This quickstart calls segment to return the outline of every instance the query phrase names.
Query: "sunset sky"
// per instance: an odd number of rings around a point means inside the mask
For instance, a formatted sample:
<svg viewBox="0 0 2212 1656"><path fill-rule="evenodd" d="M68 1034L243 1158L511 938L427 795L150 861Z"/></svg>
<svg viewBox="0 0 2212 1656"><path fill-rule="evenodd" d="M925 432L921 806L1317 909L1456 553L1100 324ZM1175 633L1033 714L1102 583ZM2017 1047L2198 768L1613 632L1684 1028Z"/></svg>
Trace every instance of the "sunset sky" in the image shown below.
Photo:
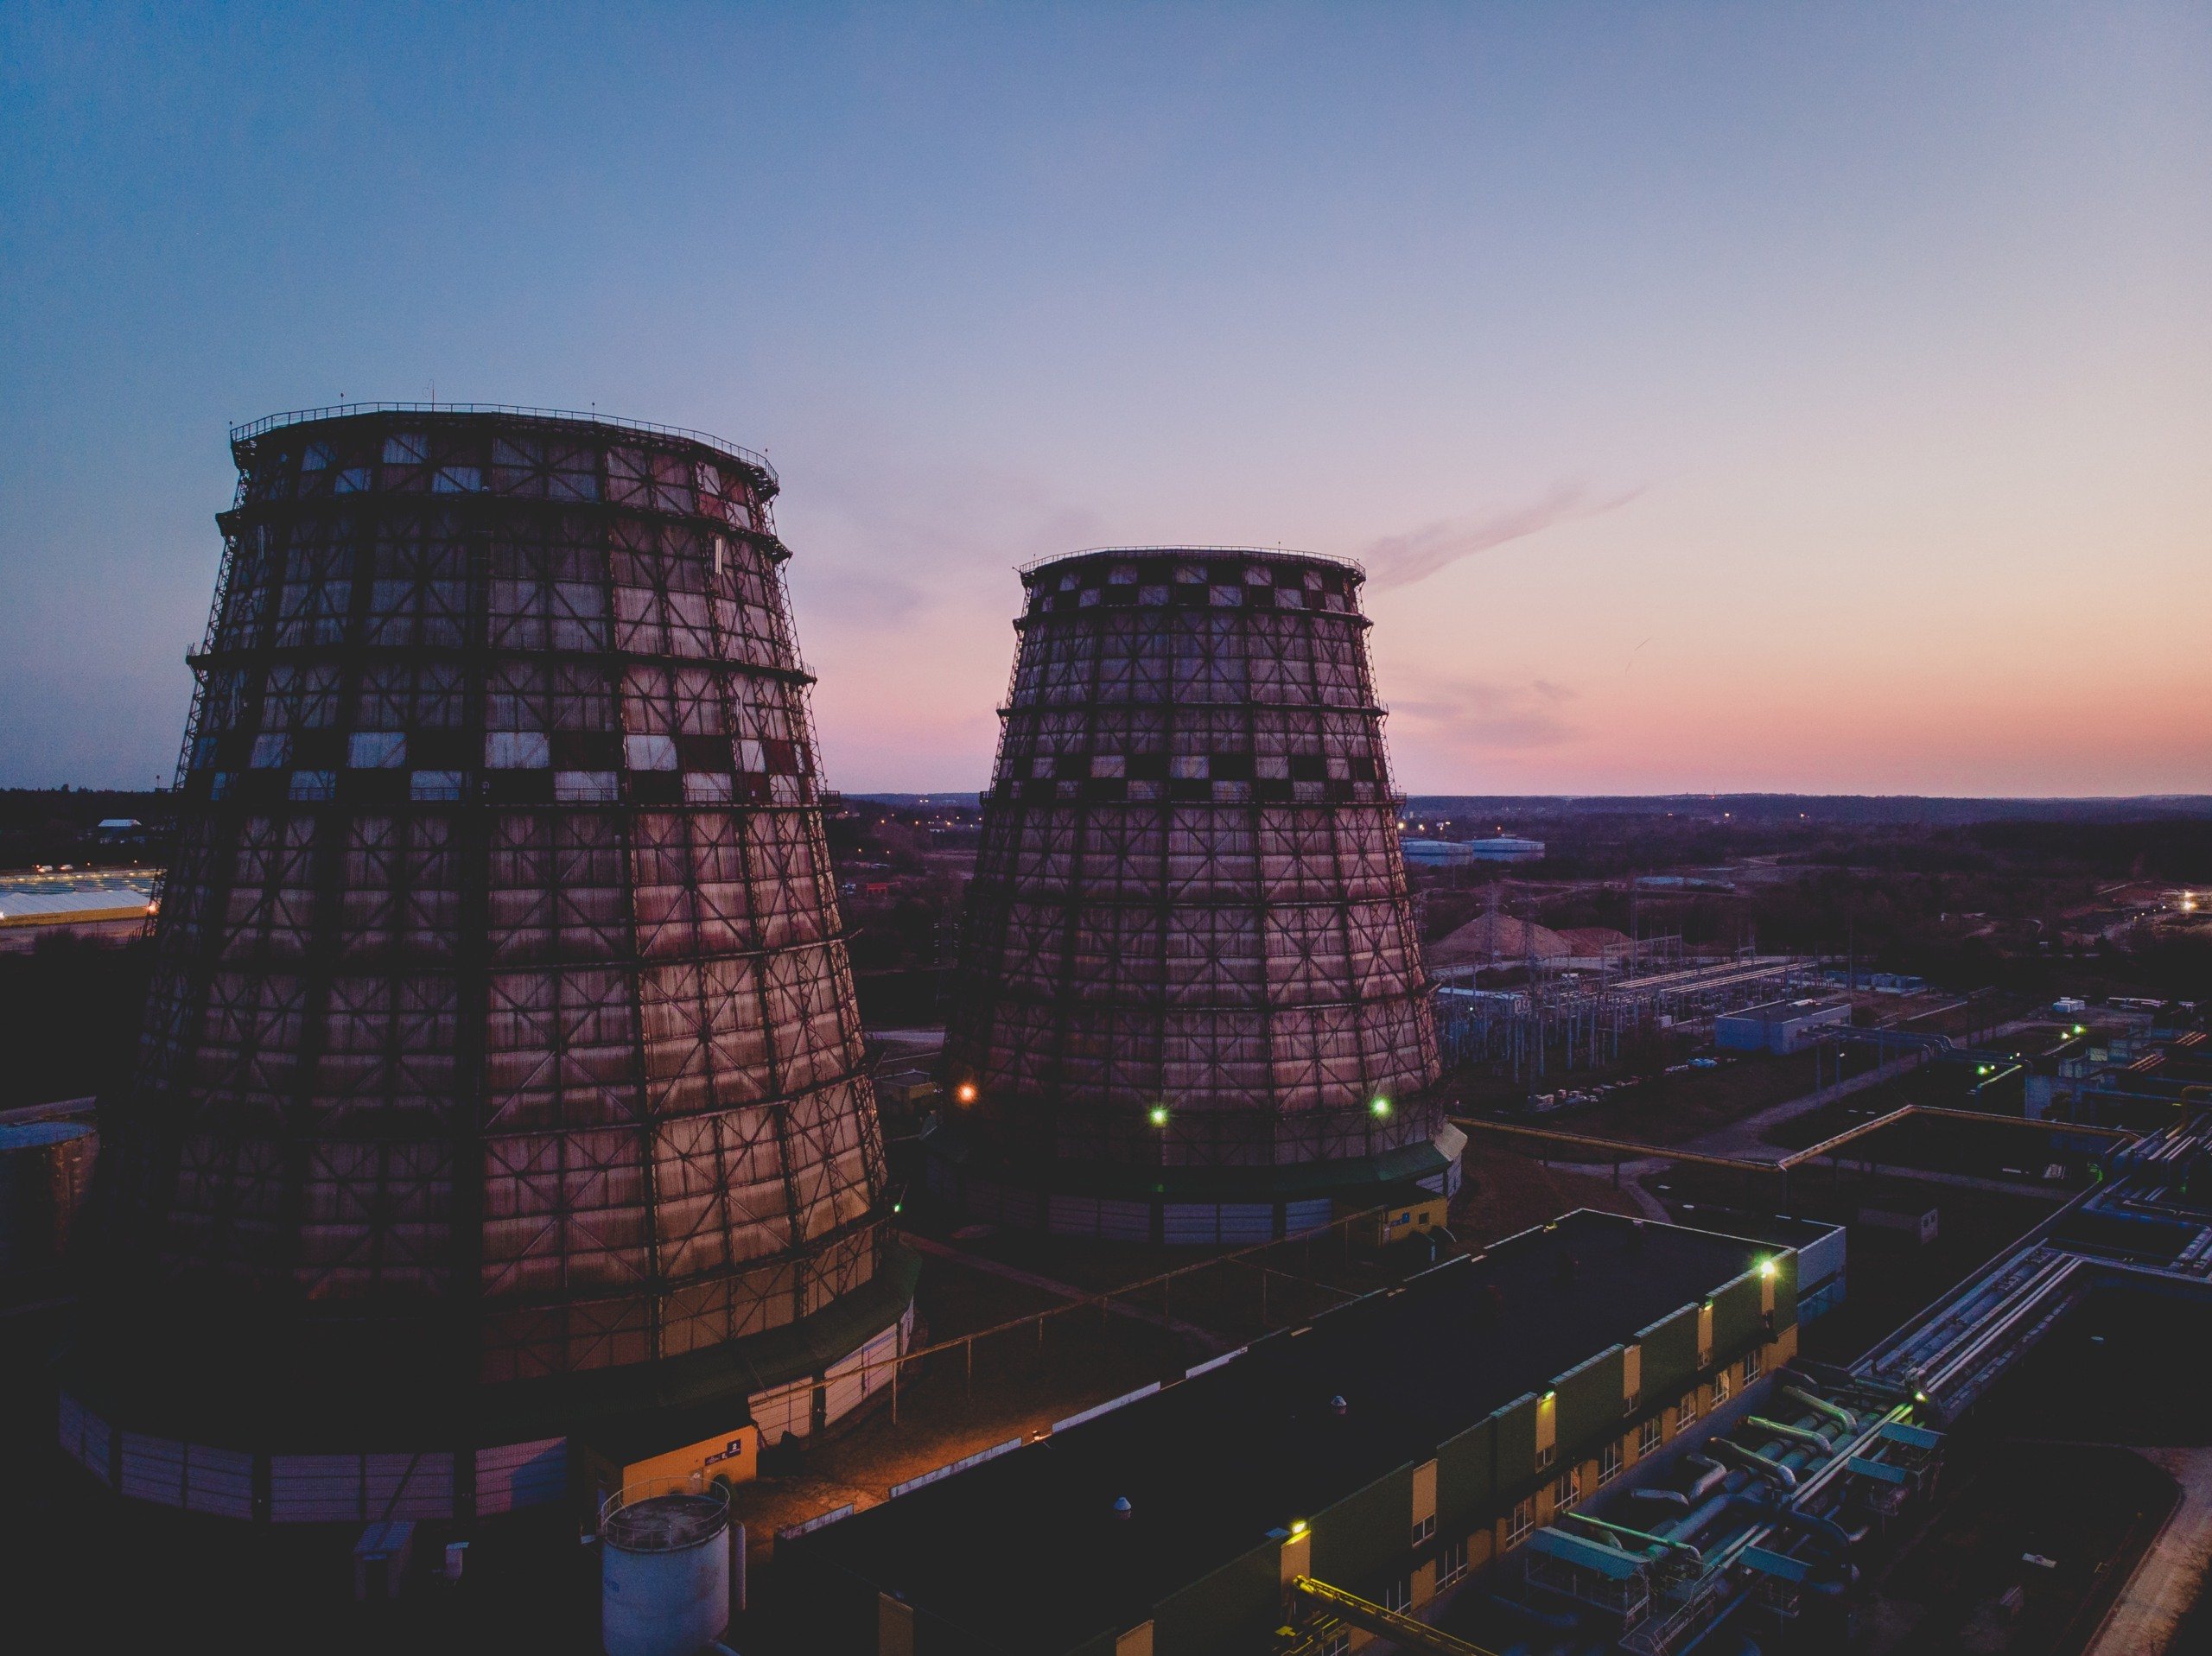
<svg viewBox="0 0 2212 1656"><path fill-rule="evenodd" d="M770 453L830 781L851 791L976 788L987 774L1013 649L1017 562L1094 544L1254 542L1361 555L1398 780L1414 791L2122 794L2212 791L2212 9L2199 5L1504 5L212 9L13 5L0 27L0 786L168 779L232 488L226 423L347 398L485 401L588 409L712 431Z"/></svg>

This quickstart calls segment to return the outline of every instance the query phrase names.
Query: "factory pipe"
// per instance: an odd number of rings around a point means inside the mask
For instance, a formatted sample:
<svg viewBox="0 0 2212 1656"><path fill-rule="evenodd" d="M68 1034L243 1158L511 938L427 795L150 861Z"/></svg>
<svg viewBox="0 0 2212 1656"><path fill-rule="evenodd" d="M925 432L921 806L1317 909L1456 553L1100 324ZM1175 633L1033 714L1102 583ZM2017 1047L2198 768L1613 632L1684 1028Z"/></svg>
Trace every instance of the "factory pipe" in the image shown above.
<svg viewBox="0 0 2212 1656"><path fill-rule="evenodd" d="M1825 1455L1833 1456L1836 1451L1836 1445L1816 1432L1802 1426L1777 1422L1770 1418L1754 1415L1748 1418L1746 1424L1754 1429L1768 1432L1784 1440L1798 1443Z"/></svg>
<svg viewBox="0 0 2212 1656"><path fill-rule="evenodd" d="M1785 1383L1781 1388L1784 1395L1803 1405L1834 1420L1847 1431L1856 1431L1859 1426L1858 1418L1849 1411L1797 1385Z"/></svg>
<svg viewBox="0 0 2212 1656"><path fill-rule="evenodd" d="M1859 1531L1856 1538L1831 1519L1776 1503L1755 1503L1755 1508L1764 1520L1825 1541L1847 1553L1856 1539L1863 1539L1866 1531Z"/></svg>
<svg viewBox="0 0 2212 1656"><path fill-rule="evenodd" d="M1782 1462L1747 1449L1727 1438L1716 1438L1709 1444L1718 1458L1732 1462L1744 1469L1772 1481L1785 1489L1794 1491L1798 1484L1795 1470Z"/></svg>
<svg viewBox="0 0 2212 1656"><path fill-rule="evenodd" d="M1688 1487L1688 1494L1694 1500L1701 1498L1727 1479L1727 1469L1709 1456L1691 1453L1684 1456L1685 1464L1703 1469L1700 1475Z"/></svg>
<svg viewBox="0 0 2212 1656"><path fill-rule="evenodd" d="M1646 1557L1649 1556L1648 1547L1654 1546L1671 1549L1687 1554L1701 1570L1703 1564L1702 1555L1699 1549L1688 1544L1577 1512L1568 1512L1563 1517L1607 1532L1609 1536L1624 1537L1648 1544Z"/></svg>
<svg viewBox="0 0 2212 1656"><path fill-rule="evenodd" d="M1740 1493L1723 1493L1713 1496L1683 1519L1669 1526L1672 1537L1686 1539L1698 1534L1732 1507L1753 1504L1751 1498Z"/></svg>

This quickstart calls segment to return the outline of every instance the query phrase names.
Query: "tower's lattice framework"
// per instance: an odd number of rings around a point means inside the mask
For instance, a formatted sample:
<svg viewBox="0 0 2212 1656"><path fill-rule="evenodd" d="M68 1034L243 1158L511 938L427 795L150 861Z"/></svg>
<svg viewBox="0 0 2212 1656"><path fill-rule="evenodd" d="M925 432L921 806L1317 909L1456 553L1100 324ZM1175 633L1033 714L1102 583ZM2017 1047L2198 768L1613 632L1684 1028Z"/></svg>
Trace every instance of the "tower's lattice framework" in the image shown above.
<svg viewBox="0 0 2212 1656"><path fill-rule="evenodd" d="M533 1399L516 1417L559 1424L554 1396L605 1409L698 1386L711 1367L741 1390L778 1378L758 1356L886 1288L882 1152L819 810L805 670L791 634L766 462L713 439L582 416L381 407L280 417L232 434L240 473L180 774L181 832L162 896L139 1074L119 1117L101 1202L100 1283L80 1342L86 1407L162 1416L174 1431L238 1444L257 1397L294 1444L404 1433L378 1399L399 1393L447 1439L496 1437L505 1399ZM182 1360L160 1397L124 1376L163 1344ZM869 1339L905 1309L898 1297L847 1333Z"/></svg>
<svg viewBox="0 0 2212 1656"><path fill-rule="evenodd" d="M1149 549L1083 553L1025 570L1026 606L978 865L965 913L945 1069L955 1101L934 1177L973 1208L1062 1228L1200 1240L1299 1223L1318 1192L1386 1179L1452 1180L1458 1135L1442 1123L1436 1037L1395 827L1395 806L1359 607L1357 568L1320 557L1255 550Z"/></svg>

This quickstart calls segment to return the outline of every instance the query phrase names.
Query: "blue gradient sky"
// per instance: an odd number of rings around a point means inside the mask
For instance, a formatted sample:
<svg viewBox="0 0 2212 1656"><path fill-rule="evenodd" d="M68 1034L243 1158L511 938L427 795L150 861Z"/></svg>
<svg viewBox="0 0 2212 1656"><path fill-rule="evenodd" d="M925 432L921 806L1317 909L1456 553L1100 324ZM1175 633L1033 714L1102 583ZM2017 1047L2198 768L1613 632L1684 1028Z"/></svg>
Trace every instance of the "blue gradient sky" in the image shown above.
<svg viewBox="0 0 2212 1656"><path fill-rule="evenodd" d="M852 790L975 787L986 773L1011 654L1016 562L1097 542L1273 542L1368 556L1375 645L1401 782L1421 791L1785 789L1953 794L2212 791L2212 10L2203 7L1653 5L988 8L48 9L16 2L0 29L0 784L146 783L171 767L231 485L225 422L349 397L579 406L716 431L772 455L831 780Z"/></svg>

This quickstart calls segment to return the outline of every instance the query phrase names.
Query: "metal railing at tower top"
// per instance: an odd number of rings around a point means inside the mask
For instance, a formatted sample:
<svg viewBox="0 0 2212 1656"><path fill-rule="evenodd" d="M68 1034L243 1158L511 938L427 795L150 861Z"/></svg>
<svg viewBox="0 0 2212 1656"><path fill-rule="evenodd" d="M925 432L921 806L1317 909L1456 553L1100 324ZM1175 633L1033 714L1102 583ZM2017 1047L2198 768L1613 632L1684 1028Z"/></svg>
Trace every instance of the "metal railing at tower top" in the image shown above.
<svg viewBox="0 0 2212 1656"><path fill-rule="evenodd" d="M1182 544L1095 547L1041 555L1015 567L1015 572L1024 578L1048 566L1084 558L1110 555L1141 558L1176 555L1258 557L1325 562L1348 569L1363 581L1366 578L1365 568L1358 560L1344 555L1279 547Z"/></svg>
<svg viewBox="0 0 2212 1656"><path fill-rule="evenodd" d="M325 420L377 414L488 415L601 427L615 430L675 438L705 445L761 472L772 484L780 481L772 464L764 455L709 433L595 413L523 406L461 403L355 403L278 413L228 429L232 445L250 442L271 431L290 426Z"/></svg>

